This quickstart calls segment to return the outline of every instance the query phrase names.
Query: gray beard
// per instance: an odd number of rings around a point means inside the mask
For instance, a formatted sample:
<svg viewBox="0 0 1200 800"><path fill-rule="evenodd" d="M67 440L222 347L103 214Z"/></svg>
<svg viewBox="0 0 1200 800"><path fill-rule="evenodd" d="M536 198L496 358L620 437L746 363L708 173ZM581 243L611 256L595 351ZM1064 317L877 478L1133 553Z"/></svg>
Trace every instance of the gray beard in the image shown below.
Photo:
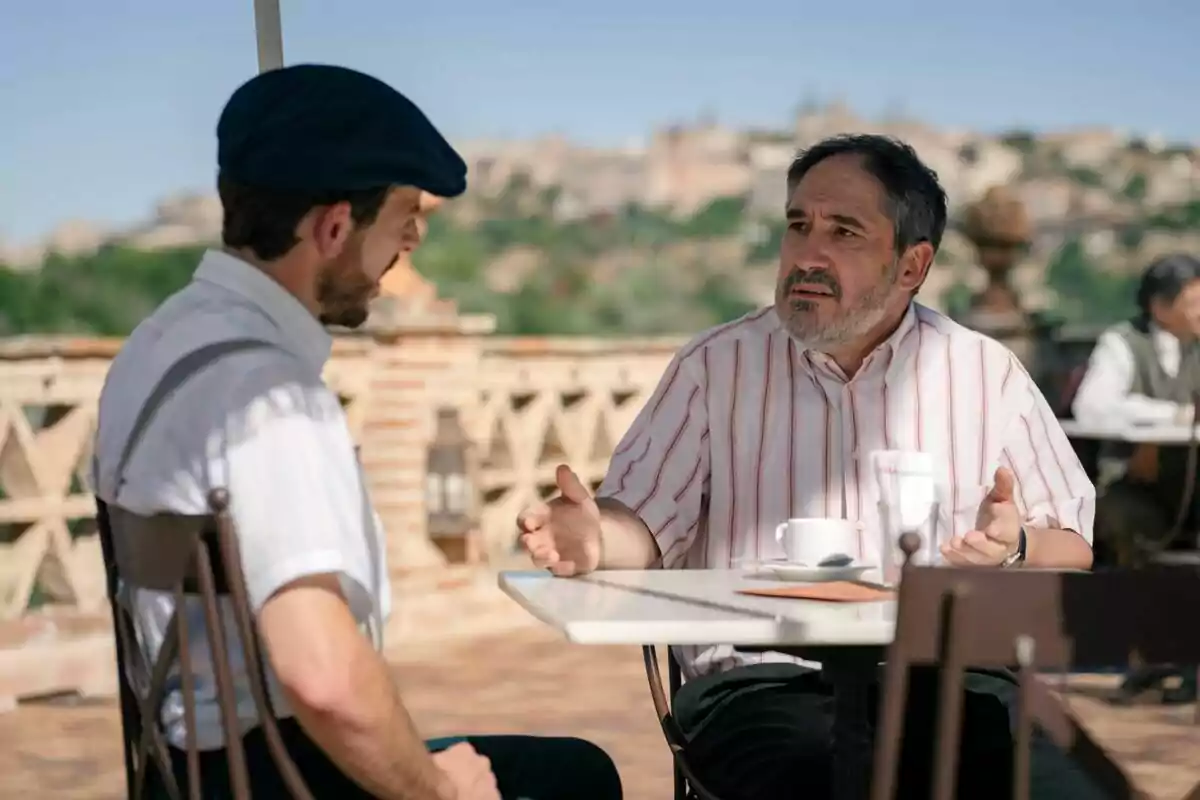
<svg viewBox="0 0 1200 800"><path fill-rule="evenodd" d="M884 321L888 313L886 306L897 276L899 263L896 258L882 281L852 307L846 310L832 321L822 326L814 319L801 317L792 313L810 311L812 304L806 301L791 302L786 299L776 305L776 313L789 336L803 348L823 352L846 344L865 335Z"/></svg>

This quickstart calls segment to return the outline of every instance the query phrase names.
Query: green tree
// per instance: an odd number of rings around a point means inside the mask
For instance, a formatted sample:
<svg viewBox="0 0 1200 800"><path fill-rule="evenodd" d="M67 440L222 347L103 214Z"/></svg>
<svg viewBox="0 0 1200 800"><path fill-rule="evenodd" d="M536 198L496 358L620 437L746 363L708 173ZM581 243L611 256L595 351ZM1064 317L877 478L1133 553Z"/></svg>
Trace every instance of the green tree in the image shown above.
<svg viewBox="0 0 1200 800"><path fill-rule="evenodd" d="M1094 169L1085 167L1072 167L1067 170L1067 174L1071 179L1084 186L1098 188L1104 186L1104 179L1102 175Z"/></svg>
<svg viewBox="0 0 1200 800"><path fill-rule="evenodd" d="M1200 198L1174 206L1162 209L1151 215L1147 220L1147 226L1152 229L1180 232L1200 230Z"/></svg>
<svg viewBox="0 0 1200 800"><path fill-rule="evenodd" d="M684 224L683 229L685 235L704 238L719 238L738 235L745 220L745 215L748 199L744 197L726 197L713 200L703 207Z"/></svg>
<svg viewBox="0 0 1200 800"><path fill-rule="evenodd" d="M735 319L754 310L758 305L748 300L737 287L735 283L728 275L712 274L705 278L694 297L710 319L712 324L717 324Z"/></svg>
<svg viewBox="0 0 1200 800"><path fill-rule="evenodd" d="M749 260L753 263L762 262L774 262L778 260L783 238L787 229L787 222L782 219L773 219L765 223L764 235L752 244L748 256Z"/></svg>
<svg viewBox="0 0 1200 800"><path fill-rule="evenodd" d="M425 243L414 256L415 267L434 284L441 296L455 300L464 312L494 314L502 334L640 335L690 332L736 317L752 307L735 275L741 264L721 264L666 262L669 246L684 239L742 237L746 222L746 200L738 197L716 199L688 219L674 219L662 211L632 205L607 215L563 223L548 214L558 198L555 190L537 189L523 176L516 177L499 198L478 201L483 220L469 225L447 214L432 217ZM188 282L204 249L191 247L146 251L111 246L86 256L49 255L36 270L18 271L0 265L0 335L35 333L77 333L87 335L126 335L160 303ZM488 269L514 247L533 250L536 266L513 292L496 292ZM783 223L771 223L761 256L774 258ZM599 260L606 264L602 281L594 273Z"/></svg>
<svg viewBox="0 0 1200 800"><path fill-rule="evenodd" d="M1046 272L1047 283L1055 292L1059 301L1057 311L1065 321L1095 324L1111 323L1130 316L1134 312L1137 283L1139 279L1138 275L1116 274L1100 270L1091 260L1078 239L1070 239L1051 259Z"/></svg>
<svg viewBox="0 0 1200 800"><path fill-rule="evenodd" d="M962 280L954 280L941 294L940 301L948 316L954 319L962 319L969 312L972 299L972 291Z"/></svg>
<svg viewBox="0 0 1200 800"><path fill-rule="evenodd" d="M162 301L189 281L202 252L202 248L183 248L155 251L142 251L121 247L109 247L87 256L49 255L39 268L20 272L0 267L0 330L7 334L44 333L67 333L120 336L127 334Z"/></svg>
<svg viewBox="0 0 1200 800"><path fill-rule="evenodd" d="M1145 227L1140 224L1130 224L1118 229L1117 233L1118 239L1122 248L1127 251L1135 251L1142 246L1145 236Z"/></svg>
<svg viewBox="0 0 1200 800"><path fill-rule="evenodd" d="M1015 130L1001 136L1001 142L1005 145L1025 155L1030 155L1036 150L1037 144L1036 136L1031 132L1023 130Z"/></svg>
<svg viewBox="0 0 1200 800"><path fill-rule="evenodd" d="M1136 203L1141 203L1145 199L1148 187L1147 177L1142 173L1138 172L1131 175L1122 190L1122 195L1126 198Z"/></svg>

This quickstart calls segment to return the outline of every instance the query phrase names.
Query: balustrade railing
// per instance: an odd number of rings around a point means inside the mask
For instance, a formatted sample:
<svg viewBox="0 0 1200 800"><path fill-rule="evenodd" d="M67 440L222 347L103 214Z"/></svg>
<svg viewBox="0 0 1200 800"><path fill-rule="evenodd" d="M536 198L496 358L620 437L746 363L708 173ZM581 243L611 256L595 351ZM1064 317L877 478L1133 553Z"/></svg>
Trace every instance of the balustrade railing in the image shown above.
<svg viewBox="0 0 1200 800"><path fill-rule="evenodd" d="M20 617L31 608L50 604L91 613L103 609L103 580L89 482L96 403L110 360L120 347L120 340L33 337L0 341L0 620ZM482 536L491 551L512 546L515 516L523 504L554 492L554 466L565 461L595 486L601 481L611 451L652 391L678 342L661 340L638 341L540 340L480 337L478 370L459 409L474 444ZM370 415L387 412L370 404L378 347L404 347L403 340L383 345L367 337L339 337L326 379L342 397L356 437ZM422 390L431 415L438 404L438 386ZM421 452L396 455L405 463L423 463ZM423 485L423 475L416 475L413 484Z"/></svg>

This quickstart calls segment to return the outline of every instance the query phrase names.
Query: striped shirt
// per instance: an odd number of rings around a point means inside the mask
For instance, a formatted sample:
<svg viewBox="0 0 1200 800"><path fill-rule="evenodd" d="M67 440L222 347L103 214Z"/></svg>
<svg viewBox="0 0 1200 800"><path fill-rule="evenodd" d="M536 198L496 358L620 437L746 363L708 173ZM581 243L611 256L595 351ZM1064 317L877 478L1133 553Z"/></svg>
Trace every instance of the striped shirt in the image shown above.
<svg viewBox="0 0 1200 800"><path fill-rule="evenodd" d="M837 517L862 522L858 556L866 563L879 563L881 546L878 491L868 456L875 450L922 451L933 455L939 512L938 543L974 528L976 514L999 466L1008 466L1016 476L1016 501L1029 526L1071 529L1092 541L1095 490L1043 396L1016 357L1003 345L914 302L895 332L869 356L850 380L826 354L802 348L787 334L771 306L699 335L676 355L651 397L617 447L598 496L616 499L637 513L656 538L666 568L730 568L745 560L784 557L773 535L777 524L792 517ZM689 677L761 659L720 648L685 648L683 663Z"/></svg>

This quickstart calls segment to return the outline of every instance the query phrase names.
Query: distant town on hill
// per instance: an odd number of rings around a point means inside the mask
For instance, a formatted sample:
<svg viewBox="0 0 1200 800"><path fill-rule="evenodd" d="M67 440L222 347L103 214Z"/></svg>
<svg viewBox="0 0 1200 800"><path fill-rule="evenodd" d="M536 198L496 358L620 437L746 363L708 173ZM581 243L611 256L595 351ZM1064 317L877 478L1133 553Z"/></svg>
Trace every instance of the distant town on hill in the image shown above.
<svg viewBox="0 0 1200 800"><path fill-rule="evenodd" d="M867 130L892 135L909 142L938 173L951 198L953 223L923 295L925 302L953 312L984 281L972 248L957 224L965 207L995 185L1009 186L1023 202L1032 224L1031 249L1013 277L1026 305L1089 321L1107 321L1127 312L1131 277L1155 255L1178 250L1200 253L1200 146L1167 145L1105 129L992 135L937 128L909 119L867 120L838 104L802 109L789 130L738 130L707 120L656 129L645 145L606 149L581 146L559 136L525 141L470 141L457 143L470 166L470 190L436 216L426 243L415 259L415 268L464 311L493 314L502 333L620 335L690 332L771 300L787 166L798 150L830 134ZM198 249L219 239L220 206L214 195L185 194L163 199L145 222L125 230L107 230L82 222L65 223L43 242L0 249L0 334L58 331L121 335L189 275Z"/></svg>

